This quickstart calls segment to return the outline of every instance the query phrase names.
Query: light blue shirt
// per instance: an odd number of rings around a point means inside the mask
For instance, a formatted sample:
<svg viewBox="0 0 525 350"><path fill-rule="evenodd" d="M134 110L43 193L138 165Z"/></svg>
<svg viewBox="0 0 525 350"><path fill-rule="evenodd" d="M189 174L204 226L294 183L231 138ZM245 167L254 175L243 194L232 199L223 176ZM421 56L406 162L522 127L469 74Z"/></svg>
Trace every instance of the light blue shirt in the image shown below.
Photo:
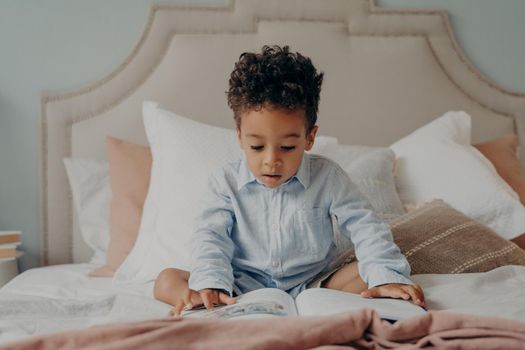
<svg viewBox="0 0 525 350"><path fill-rule="evenodd" d="M250 171L245 157L228 164L210 176L208 192L201 215L196 220L192 240L192 267L188 286L195 291L207 288L221 289L238 294L265 287L279 288L295 296L318 274L326 272L329 265L336 257L332 216L336 216L336 222L341 233L352 240L357 258L360 276L371 287L388 283L413 284L409 278L410 266L393 241L390 229L373 211L369 203L338 164L324 157L305 153L297 174L275 189L267 188Z"/></svg>

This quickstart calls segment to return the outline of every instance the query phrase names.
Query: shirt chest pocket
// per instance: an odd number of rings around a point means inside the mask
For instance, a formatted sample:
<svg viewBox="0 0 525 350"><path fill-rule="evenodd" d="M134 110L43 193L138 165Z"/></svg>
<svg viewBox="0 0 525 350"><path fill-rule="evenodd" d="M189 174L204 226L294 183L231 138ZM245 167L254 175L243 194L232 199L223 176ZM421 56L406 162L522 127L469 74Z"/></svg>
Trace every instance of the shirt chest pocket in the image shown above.
<svg viewBox="0 0 525 350"><path fill-rule="evenodd" d="M293 214L291 222L290 234L292 250L302 255L307 254L311 257L324 258L327 254L332 244L331 223L327 214L322 208L313 208L309 209L302 209L297 211Z"/></svg>

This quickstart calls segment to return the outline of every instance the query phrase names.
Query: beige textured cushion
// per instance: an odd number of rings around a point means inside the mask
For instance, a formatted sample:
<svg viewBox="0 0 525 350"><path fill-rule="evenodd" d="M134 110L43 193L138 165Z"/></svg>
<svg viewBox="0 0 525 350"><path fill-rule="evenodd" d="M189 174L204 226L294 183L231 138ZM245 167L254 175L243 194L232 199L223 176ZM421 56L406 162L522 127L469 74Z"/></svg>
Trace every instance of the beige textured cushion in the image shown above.
<svg viewBox="0 0 525 350"><path fill-rule="evenodd" d="M519 196L521 203L525 204L525 170L523 169L517 156L517 147L518 143L517 136L511 133L497 139L474 145L485 157L489 159L496 169L498 173L511 187Z"/></svg>
<svg viewBox="0 0 525 350"><path fill-rule="evenodd" d="M107 261L105 265L91 272L89 276L111 277L126 257L132 248L138 234L143 207L149 184L152 160L150 148L121 140L111 137L107 137L107 147L112 197L110 211L110 240L107 253Z"/></svg>
<svg viewBox="0 0 525 350"><path fill-rule="evenodd" d="M504 239L488 227L471 219L449 206L441 200L434 200L423 205L417 209L394 220L390 224L395 241L410 263L412 270L412 274L433 273L451 273L484 272L505 265L525 265L525 251L521 250L516 244Z"/></svg>

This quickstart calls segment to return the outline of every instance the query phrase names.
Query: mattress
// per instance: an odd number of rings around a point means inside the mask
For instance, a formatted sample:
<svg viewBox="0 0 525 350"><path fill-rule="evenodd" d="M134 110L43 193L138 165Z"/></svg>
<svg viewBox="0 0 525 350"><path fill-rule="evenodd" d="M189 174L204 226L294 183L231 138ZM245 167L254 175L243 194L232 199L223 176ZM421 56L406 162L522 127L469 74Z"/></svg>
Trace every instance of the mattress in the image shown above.
<svg viewBox="0 0 525 350"><path fill-rule="evenodd" d="M28 270L16 277L0 290L0 344L29 336L83 328L99 324L138 321L165 317L169 311L170 306L154 299L152 295L153 284L118 285L109 278L100 278L88 277L87 273L95 267L88 264L72 264L43 267ZM493 316L525 322L525 266L504 266L486 273L434 275L430 274L413 276L414 281L422 286L425 292L428 309L486 316Z"/></svg>

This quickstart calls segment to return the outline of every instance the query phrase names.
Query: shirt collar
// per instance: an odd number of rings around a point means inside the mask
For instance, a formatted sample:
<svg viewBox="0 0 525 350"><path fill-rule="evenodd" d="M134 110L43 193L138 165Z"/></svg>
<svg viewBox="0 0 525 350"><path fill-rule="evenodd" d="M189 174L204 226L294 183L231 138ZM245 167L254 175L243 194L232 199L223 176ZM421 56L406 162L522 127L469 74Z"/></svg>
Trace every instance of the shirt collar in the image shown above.
<svg viewBox="0 0 525 350"><path fill-rule="evenodd" d="M306 153L304 153L302 159L301 164L297 172L294 176L302 185L306 190L309 186L310 182L310 156Z"/></svg>
<svg viewBox="0 0 525 350"><path fill-rule="evenodd" d="M305 189L309 187L310 181L310 156L304 152L301 164L297 172L288 182L296 178L299 182ZM245 156L243 153L240 163L238 174L238 184L237 189L239 190L247 184L255 181L262 184L255 176L250 170Z"/></svg>
<svg viewBox="0 0 525 350"><path fill-rule="evenodd" d="M238 185L237 189L239 190L242 188L247 184L257 180L255 176L250 170L248 166L248 163L245 155L243 154L241 158L238 175Z"/></svg>

